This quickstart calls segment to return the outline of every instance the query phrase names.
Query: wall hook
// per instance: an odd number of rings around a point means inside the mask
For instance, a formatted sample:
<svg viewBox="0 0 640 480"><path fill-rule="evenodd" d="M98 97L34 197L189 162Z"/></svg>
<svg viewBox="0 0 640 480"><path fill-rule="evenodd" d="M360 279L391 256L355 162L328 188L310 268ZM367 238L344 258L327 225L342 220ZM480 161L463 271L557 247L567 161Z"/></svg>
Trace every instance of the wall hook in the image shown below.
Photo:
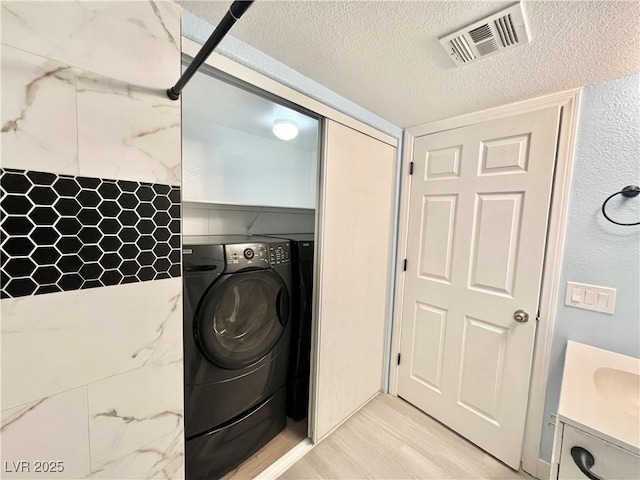
<svg viewBox="0 0 640 480"><path fill-rule="evenodd" d="M623 226L631 226L640 225L640 221L633 223L623 223L613 220L607 215L606 210L606 205L611 199L619 194L627 198L632 198L640 195L640 186L634 185L629 185L624 187L621 191L616 192L611 195L603 202L602 207L602 213L605 218L612 223Z"/></svg>

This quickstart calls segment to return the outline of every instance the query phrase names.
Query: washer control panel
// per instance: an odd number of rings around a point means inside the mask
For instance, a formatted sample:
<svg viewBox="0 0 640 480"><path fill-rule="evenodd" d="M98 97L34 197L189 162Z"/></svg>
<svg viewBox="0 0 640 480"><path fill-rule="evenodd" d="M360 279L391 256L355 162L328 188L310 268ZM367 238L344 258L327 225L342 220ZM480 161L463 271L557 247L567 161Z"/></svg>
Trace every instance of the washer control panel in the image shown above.
<svg viewBox="0 0 640 480"><path fill-rule="evenodd" d="M290 263L291 259L290 246L288 242L283 242L279 243L271 243L268 245L269 249L269 260L272 265L277 265L281 264Z"/></svg>
<svg viewBox="0 0 640 480"><path fill-rule="evenodd" d="M269 268L270 264L266 245L262 243L256 244L239 244L225 245L226 272L232 272L237 271L248 267Z"/></svg>

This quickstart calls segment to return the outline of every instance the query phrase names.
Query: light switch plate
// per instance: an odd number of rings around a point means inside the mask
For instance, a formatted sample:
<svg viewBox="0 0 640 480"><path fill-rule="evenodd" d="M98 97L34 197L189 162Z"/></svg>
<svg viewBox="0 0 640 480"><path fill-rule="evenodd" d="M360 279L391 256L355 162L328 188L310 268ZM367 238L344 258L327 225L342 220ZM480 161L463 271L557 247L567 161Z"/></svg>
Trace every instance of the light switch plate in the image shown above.
<svg viewBox="0 0 640 480"><path fill-rule="evenodd" d="M585 284L581 284L572 282L567 282L565 301L565 305L604 313L613 314L615 305L616 289Z"/></svg>

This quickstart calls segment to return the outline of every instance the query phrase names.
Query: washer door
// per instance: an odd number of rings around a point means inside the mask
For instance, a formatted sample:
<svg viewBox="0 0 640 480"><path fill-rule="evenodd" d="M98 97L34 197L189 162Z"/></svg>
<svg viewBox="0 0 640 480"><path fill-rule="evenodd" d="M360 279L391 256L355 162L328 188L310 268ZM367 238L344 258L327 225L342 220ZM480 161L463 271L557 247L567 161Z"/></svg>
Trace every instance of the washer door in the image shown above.
<svg viewBox="0 0 640 480"><path fill-rule="evenodd" d="M231 369L242 368L258 361L272 349L283 334L289 315L289 294L285 285L279 276L270 270L249 271L222 276L210 287L203 297L195 316L194 332L202 353L211 361L224 368Z"/></svg>

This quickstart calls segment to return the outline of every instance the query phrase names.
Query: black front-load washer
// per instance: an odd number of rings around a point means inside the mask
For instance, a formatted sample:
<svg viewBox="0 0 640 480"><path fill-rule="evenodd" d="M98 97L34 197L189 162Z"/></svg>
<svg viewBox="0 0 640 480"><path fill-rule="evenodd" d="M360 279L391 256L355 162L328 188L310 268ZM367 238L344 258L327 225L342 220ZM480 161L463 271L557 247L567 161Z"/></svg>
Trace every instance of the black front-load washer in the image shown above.
<svg viewBox="0 0 640 480"><path fill-rule="evenodd" d="M185 236L183 240L184 288L184 346L186 479L194 480L219 478L254 453L284 428L286 421L285 391L290 340L291 280L290 246L287 240L259 237L233 236L211 236L191 237Z"/></svg>

